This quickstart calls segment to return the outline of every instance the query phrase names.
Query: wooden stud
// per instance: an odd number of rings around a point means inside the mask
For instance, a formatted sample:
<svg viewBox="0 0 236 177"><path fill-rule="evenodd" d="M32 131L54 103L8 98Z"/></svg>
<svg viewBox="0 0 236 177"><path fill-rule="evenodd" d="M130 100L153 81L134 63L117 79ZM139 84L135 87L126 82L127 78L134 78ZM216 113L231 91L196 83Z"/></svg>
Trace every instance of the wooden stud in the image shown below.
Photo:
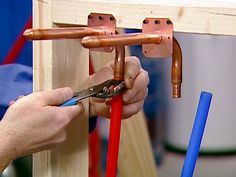
<svg viewBox="0 0 236 177"><path fill-rule="evenodd" d="M34 60L33 64L34 76L34 91L49 90L60 87L66 86L70 86L77 90L86 87L86 82L89 72L89 60L88 50L81 47L79 40L61 40L59 41L46 41L34 42ZM86 110L84 114L74 121L71 124L68 129L66 142L51 150L37 153L33 157L33 177L88 177L88 104L88 100L83 102ZM52 0L45 0L41 1L33 0L34 28L51 28L55 25L52 22Z"/></svg>
<svg viewBox="0 0 236 177"><path fill-rule="evenodd" d="M142 21L147 17L166 18L170 18L174 25L174 31L179 32L197 33L208 34L236 35L236 3L225 0L220 2L209 2L202 0L190 2L186 0L177 1L173 0L168 2L159 0L149 0L145 1L141 0L133 1L135 0L104 0L92 1L94 0L72 1L58 0L53 2L53 21L56 23L81 24L86 25L87 15L92 12L113 14L117 21L117 27L122 28L130 28L141 29Z"/></svg>

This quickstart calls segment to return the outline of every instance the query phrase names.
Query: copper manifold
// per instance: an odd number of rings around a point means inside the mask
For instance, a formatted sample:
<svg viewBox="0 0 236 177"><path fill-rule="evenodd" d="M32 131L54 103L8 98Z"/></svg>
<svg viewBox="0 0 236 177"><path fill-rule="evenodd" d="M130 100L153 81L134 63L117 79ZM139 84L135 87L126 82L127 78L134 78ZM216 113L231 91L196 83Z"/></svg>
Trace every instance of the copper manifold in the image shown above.
<svg viewBox="0 0 236 177"><path fill-rule="evenodd" d="M157 33L130 33L132 34L115 35L111 35L91 36L87 36L83 38L81 42L84 47L87 48L91 48L106 47L110 46L111 47L116 46L114 47L121 46L129 45L146 44L157 44L161 43L161 34ZM181 96L182 71L182 54L180 46L175 38L173 38L173 44L172 65L172 74L171 78L172 82L172 94L173 98L180 98ZM116 53L119 54L119 52Z"/></svg>

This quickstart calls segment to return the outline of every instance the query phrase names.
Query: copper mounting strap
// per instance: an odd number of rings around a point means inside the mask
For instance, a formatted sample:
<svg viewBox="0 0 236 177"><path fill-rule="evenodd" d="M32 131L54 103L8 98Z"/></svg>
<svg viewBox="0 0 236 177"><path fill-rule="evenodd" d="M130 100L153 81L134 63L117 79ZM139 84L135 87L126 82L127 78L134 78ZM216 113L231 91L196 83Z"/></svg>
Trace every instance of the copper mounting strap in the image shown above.
<svg viewBox="0 0 236 177"><path fill-rule="evenodd" d="M116 28L116 20L112 14L105 14L95 13L91 13L88 17L88 27L95 27L102 26L106 31L106 35L111 35L115 34ZM111 52L112 52L114 48L115 47L110 46L108 47L96 48L90 50L96 51Z"/></svg>
<svg viewBox="0 0 236 177"><path fill-rule="evenodd" d="M155 33L161 34L161 40L160 44L143 44L142 47L143 54L147 57L158 58L166 58L171 56L173 52L173 25L169 18L146 18L143 20L142 31L144 33Z"/></svg>

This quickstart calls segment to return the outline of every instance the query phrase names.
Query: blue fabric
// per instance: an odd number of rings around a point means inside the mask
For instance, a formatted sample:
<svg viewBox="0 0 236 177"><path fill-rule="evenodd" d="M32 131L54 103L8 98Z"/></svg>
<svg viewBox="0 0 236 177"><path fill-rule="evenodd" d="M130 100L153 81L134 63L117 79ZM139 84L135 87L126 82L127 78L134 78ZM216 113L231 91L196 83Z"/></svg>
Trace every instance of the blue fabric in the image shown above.
<svg viewBox="0 0 236 177"><path fill-rule="evenodd" d="M96 129L97 121L98 117L96 116L92 117L90 117L89 120L89 133L91 133Z"/></svg>
<svg viewBox="0 0 236 177"><path fill-rule="evenodd" d="M1 38L0 47L0 65L4 59L14 43L21 32L27 21L31 15L32 9L32 0L26 0L22 1L16 0L1 0L0 3L0 13L1 11L0 20L1 24L0 33L0 40ZM19 56L17 57L16 62L22 64L29 66L32 66L32 42L28 41L21 52Z"/></svg>
<svg viewBox="0 0 236 177"><path fill-rule="evenodd" d="M13 100L14 100L20 95L26 95L30 93L32 93L32 68L30 67L19 64L10 64L8 65L4 65L0 66L0 119L2 118L5 112L8 107L8 103Z"/></svg>

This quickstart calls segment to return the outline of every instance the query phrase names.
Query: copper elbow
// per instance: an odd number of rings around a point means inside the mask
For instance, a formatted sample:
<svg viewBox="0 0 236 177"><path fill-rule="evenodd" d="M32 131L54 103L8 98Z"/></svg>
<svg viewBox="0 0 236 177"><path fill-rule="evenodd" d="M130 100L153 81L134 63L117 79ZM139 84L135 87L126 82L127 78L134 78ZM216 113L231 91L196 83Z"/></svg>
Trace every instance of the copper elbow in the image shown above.
<svg viewBox="0 0 236 177"><path fill-rule="evenodd" d="M172 74L171 78L172 82L172 86L173 98L180 98L181 96L181 92L182 74L182 53L181 48L178 42L174 37L173 39L173 46L172 63Z"/></svg>

